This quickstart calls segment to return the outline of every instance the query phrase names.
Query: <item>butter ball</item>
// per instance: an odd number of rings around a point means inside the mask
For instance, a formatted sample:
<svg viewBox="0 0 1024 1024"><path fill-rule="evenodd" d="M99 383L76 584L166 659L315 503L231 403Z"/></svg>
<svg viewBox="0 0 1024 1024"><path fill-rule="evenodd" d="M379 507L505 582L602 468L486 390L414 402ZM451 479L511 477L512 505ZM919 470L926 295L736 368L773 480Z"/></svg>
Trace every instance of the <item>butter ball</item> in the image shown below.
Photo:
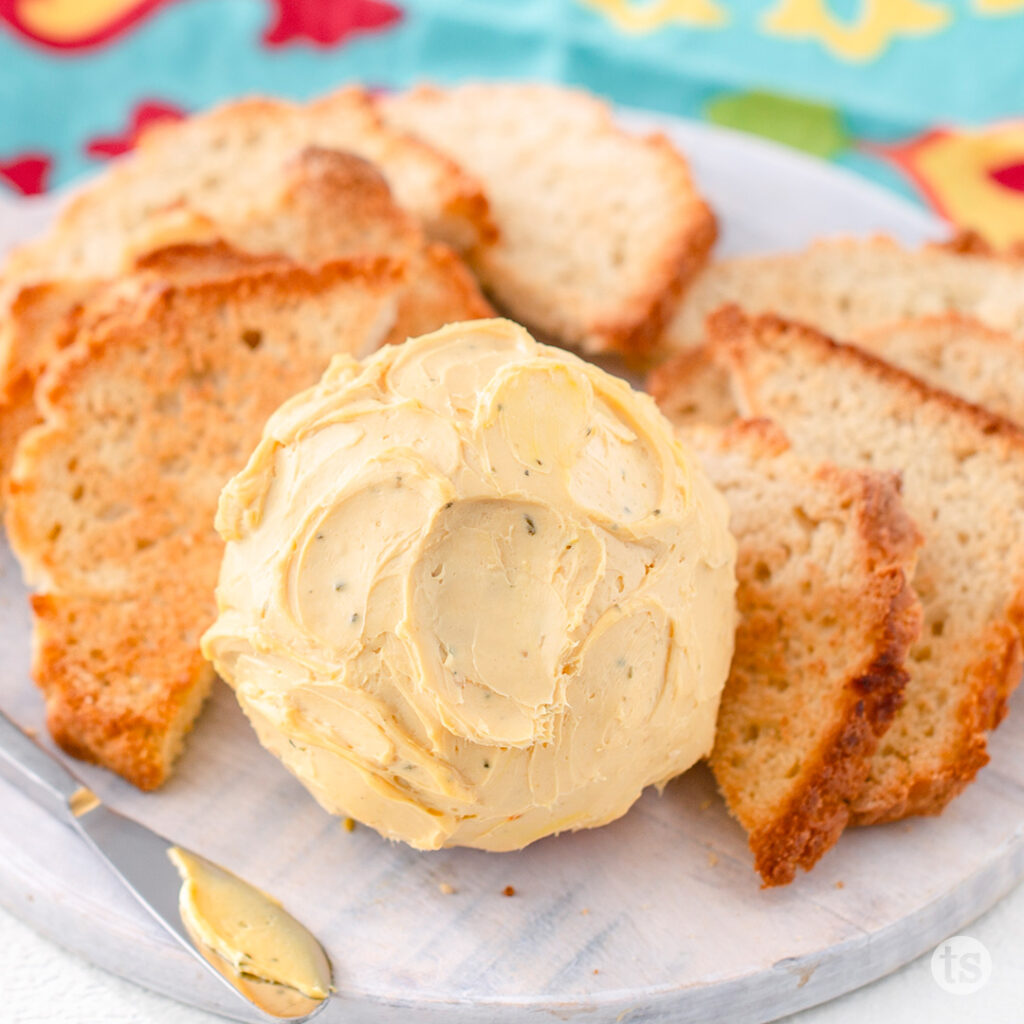
<svg viewBox="0 0 1024 1024"><path fill-rule="evenodd" d="M494 320L457 324L358 361L339 355L319 383L275 412L246 468L223 490L216 524L226 543L218 591L219 617L203 638L203 652L233 689L259 737L329 812L350 817L422 850L456 845L510 851L554 832L602 825L624 814L648 784L661 785L711 751L719 699L731 659L735 619L735 544L727 528L727 506L647 395L567 352L539 344L513 322Z"/></svg>

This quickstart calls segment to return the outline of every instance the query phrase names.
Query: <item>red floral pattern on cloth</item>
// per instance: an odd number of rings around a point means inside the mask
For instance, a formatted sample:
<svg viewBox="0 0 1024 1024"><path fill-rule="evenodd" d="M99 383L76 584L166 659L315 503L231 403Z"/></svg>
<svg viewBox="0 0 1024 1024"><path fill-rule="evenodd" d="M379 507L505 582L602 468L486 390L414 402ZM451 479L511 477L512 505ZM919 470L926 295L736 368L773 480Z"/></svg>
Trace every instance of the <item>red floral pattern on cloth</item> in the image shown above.
<svg viewBox="0 0 1024 1024"><path fill-rule="evenodd" d="M277 6L277 20L264 32L263 41L270 48L305 39L321 46L333 46L343 42L353 34L384 29L398 23L403 17L403 9L385 0L272 0Z"/></svg>
<svg viewBox="0 0 1024 1024"><path fill-rule="evenodd" d="M1024 120L1012 120L973 128L938 128L901 142L884 145L862 144L864 149L891 162L911 180L934 210L958 228L974 230L997 248L1024 241Z"/></svg>
<svg viewBox="0 0 1024 1024"><path fill-rule="evenodd" d="M989 170L989 176L997 183L1011 190L1024 193L1024 160Z"/></svg>
<svg viewBox="0 0 1024 1024"><path fill-rule="evenodd" d="M162 101L146 100L137 104L131 113L128 126L120 135L98 136L88 141L85 151L91 156L99 158L112 158L123 154L134 148L144 130L155 123L182 120L186 115L180 107Z"/></svg>
<svg viewBox="0 0 1024 1024"><path fill-rule="evenodd" d="M4 23L17 35L38 47L60 51L92 49L110 43L128 32L159 9L182 0L123 0L110 6L104 5L92 18L86 10L70 11L76 0L63 0L72 28L52 11L48 17L40 17L40 9L31 6L46 0L0 0L0 23ZM355 34L382 30L400 22L404 15L402 8L385 0L266 0L271 12L271 22L263 36L263 45L272 48L304 40L323 47L337 46Z"/></svg>
<svg viewBox="0 0 1024 1024"><path fill-rule="evenodd" d="M37 153L24 153L6 161L0 158L0 181L22 195L28 196L42 194L47 190L49 173L52 167L52 160L48 155Z"/></svg>

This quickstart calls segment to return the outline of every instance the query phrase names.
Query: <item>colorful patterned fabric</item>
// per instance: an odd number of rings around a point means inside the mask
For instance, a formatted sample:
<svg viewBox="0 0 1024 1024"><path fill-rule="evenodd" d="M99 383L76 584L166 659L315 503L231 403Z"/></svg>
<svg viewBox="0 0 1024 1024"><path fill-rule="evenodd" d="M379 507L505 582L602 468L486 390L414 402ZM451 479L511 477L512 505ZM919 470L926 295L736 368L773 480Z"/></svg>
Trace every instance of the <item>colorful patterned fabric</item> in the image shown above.
<svg viewBox="0 0 1024 1024"><path fill-rule="evenodd" d="M378 87L399 87L424 79L449 82L467 78L530 78L581 84L625 104L711 121L753 132L837 162L930 206L959 226L975 228L998 244L1024 240L1024 0L446 0L0 0L0 188L31 196L83 176L131 147L142 127L240 94L267 92L301 99L354 79Z"/></svg>

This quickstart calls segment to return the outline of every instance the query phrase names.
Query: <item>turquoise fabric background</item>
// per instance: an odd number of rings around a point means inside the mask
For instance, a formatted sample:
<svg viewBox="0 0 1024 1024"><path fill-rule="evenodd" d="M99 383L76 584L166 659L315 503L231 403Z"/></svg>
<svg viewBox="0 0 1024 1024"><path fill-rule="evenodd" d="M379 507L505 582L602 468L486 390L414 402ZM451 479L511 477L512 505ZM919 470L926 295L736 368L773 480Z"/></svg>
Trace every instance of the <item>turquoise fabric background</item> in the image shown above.
<svg viewBox="0 0 1024 1024"><path fill-rule="evenodd" d="M936 124L983 125L1024 116L1024 0L617 0L247 0L125 0L117 9L131 24L104 35L104 14L119 0L78 0L78 12L96 11L92 35L31 38L30 9L62 0L0 0L0 167L15 166L6 177L8 188L36 191L17 163L27 155L41 160L38 188L63 184L103 164L88 148L92 140L126 133L137 105L147 100L188 112L241 93L267 92L301 99L351 80L390 88L425 79L443 82L490 77L543 79L585 85L621 103L692 117L706 117L767 134L844 163L915 198L928 198L920 183L873 147L912 139ZM787 6L819 12L841 34L872 23L883 27L873 53L851 56L820 33L781 35L769 25ZM917 31L901 26L906 4L940 25ZM790 108L748 96L753 91L813 101ZM623 31L622 20L648 20L647 31ZM720 19L714 26L693 23L711 9Z"/></svg>

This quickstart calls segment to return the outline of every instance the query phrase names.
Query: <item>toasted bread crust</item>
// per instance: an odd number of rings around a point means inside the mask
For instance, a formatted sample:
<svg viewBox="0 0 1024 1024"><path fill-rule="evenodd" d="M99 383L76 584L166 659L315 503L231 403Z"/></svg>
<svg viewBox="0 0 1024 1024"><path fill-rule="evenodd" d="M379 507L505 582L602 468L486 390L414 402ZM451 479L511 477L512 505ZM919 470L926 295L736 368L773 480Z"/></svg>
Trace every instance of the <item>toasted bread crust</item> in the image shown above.
<svg viewBox="0 0 1024 1024"><path fill-rule="evenodd" d="M1024 399L1016 383L1024 372L1024 352L1019 339L1008 332L995 329L964 313L950 312L906 319L871 328L845 340L918 377L930 386L958 396L1019 425L1024 424ZM725 425L740 415L732 394L730 372L720 359L716 360L706 344L686 348L656 367L649 375L646 386L678 428L692 422Z"/></svg>
<svg viewBox="0 0 1024 1024"><path fill-rule="evenodd" d="M1007 698L1021 678L1021 609L1024 605L1024 564L1019 564L1020 552L1006 551L1003 556L1011 560L1002 573L1010 582L1007 597L981 630L957 649L968 652L961 675L955 678L954 735L942 750L942 764L921 764L909 750L903 756L910 759L898 778L886 777L880 764L873 768L866 785L853 804L852 822L860 825L893 820L910 815L939 813L975 776L988 759L986 734L1003 717ZM825 364L841 379L866 378L901 396L904 409L931 408L937 421L952 422L965 434L964 446L975 446L1009 461L1024 460L1024 432L1012 422L950 393L933 388L918 378L857 347L838 343L812 328L769 315L748 318L735 307L727 307L709 319L710 342L730 366L748 410L762 414L770 413L769 405L758 400L757 375L751 364L754 351L785 354L789 343L799 344L810 365ZM918 588L930 581L914 579ZM931 548L926 534L925 552ZM930 604L925 597L926 616Z"/></svg>
<svg viewBox="0 0 1024 1024"><path fill-rule="evenodd" d="M70 441L80 420L116 408L114 395L105 396L106 410L89 401L87 386L96 382L97 365L131 351L144 355L165 344L171 353L186 345L173 370L185 382L206 366L191 332L206 322L221 323L222 310L246 310L251 303L277 303L281 310L314 300L338 286L366 290L369 299L384 291L393 302L402 281L402 267L383 257L332 263L313 271L293 264L284 268L277 262L239 276L193 281L155 282L147 279L139 292L126 292L125 301L102 319L87 320L81 334L44 376L36 398L45 422L22 437L8 484L10 503L5 521L9 538L28 580L37 584L66 578L83 555L61 549L62 539L47 537L52 527L42 521L33 505L55 481L42 482L35 463L41 458L59 459L61 439ZM109 537L101 550L112 557L115 549L125 564L138 563L140 556L131 557L125 538ZM157 402L157 381L143 381L146 402ZM323 355L316 359L317 371L298 372L303 380L315 378L328 361ZM267 391L280 391L281 386L267 383ZM204 390L197 396L205 402Z"/></svg>
<svg viewBox="0 0 1024 1024"><path fill-rule="evenodd" d="M646 377L645 388L677 428L703 424L724 427L736 420L740 414L733 398L729 371L716 361L709 346L702 345L686 349L655 367Z"/></svg>
<svg viewBox="0 0 1024 1024"><path fill-rule="evenodd" d="M25 432L39 422L35 401L35 379L28 374L22 373L7 383L0 398L0 515L2 515L6 500L6 481L13 463L18 441Z"/></svg>
<svg viewBox="0 0 1024 1024"><path fill-rule="evenodd" d="M792 331L818 350L819 357L833 359L840 363L864 369L878 380L899 386L918 400L939 403L950 411L971 420L976 428L988 436L1001 438L1005 443L1024 451L1024 432L1013 421L954 394L932 387L918 377L893 365L877 355L854 344L841 342L808 325L792 322L773 313L747 317L738 306L730 305L715 312L708 319L708 335L716 356L724 355L737 379L744 380L742 335L749 329L765 338ZM749 388L744 394L750 396Z"/></svg>
<svg viewBox="0 0 1024 1024"><path fill-rule="evenodd" d="M462 166L415 134L388 124L381 114L375 97L367 90L358 86L347 86L313 101L308 107L308 113L314 118L328 116L335 105L357 105L373 123L376 131L388 134L387 150L401 154L401 162L430 169L434 178L434 209L430 210L415 201L409 190L393 180L399 202L418 215L432 238L462 253L492 245L500 238L500 232L494 220L488 199L479 181Z"/></svg>
<svg viewBox="0 0 1024 1024"><path fill-rule="evenodd" d="M373 165L355 155L307 146L280 166L275 194L240 223L221 225L182 206L154 218L147 231L141 229L121 261L130 275L123 284L113 280L72 279L28 285L15 292L6 318L0 320L0 496L19 436L37 420L34 394L37 381L49 361L77 336L85 307L93 321L116 305L126 288L142 288L146 280L200 281L227 280L268 271L286 272L296 262L313 269L341 260L386 257L404 265L405 284L399 302L398 322L389 341L434 330L446 323L492 315L471 273L448 247L427 241L417 219L396 206L384 177Z"/></svg>
<svg viewBox="0 0 1024 1024"><path fill-rule="evenodd" d="M853 341L865 331L924 316L961 313L1019 337L1024 331L1024 302L1021 298L1024 273L1020 249L994 250L975 236L963 233L946 242L929 244L910 251L889 237L878 235L864 237L840 236L815 241L803 251L731 258L713 263L695 278L666 329L659 347L667 354L701 344L706 317L725 304L737 304L750 314L772 313L812 325L844 341Z"/></svg>
<svg viewBox="0 0 1024 1024"><path fill-rule="evenodd" d="M886 628L891 642L879 644L879 655L865 674L851 681L851 688L859 688L859 680L872 681L867 700L850 705L846 718L823 743L819 766L812 777L792 798L791 807L772 824L751 835L750 842L766 884L783 884L793 879L795 864L808 869L835 841L851 818L850 805L862 789L870 756L877 748L879 738L901 703L893 697L903 689L898 677L907 678L902 665L907 645L913 641L920 626L916 598L908 585L893 599L892 626ZM676 424L688 426L693 422L727 423L739 414L728 391L728 372L714 360L706 346L685 350L655 369L648 379L647 388ZM892 806L888 801L879 811L863 807L852 819L853 823L862 824L904 816L907 805ZM964 751L963 762L970 777L988 758L975 748ZM946 777L933 788L943 796L938 809L945 805L954 784L962 788L967 783ZM913 801L921 813L936 800L927 787L918 786ZM997 678L1014 679L1014 667L995 673ZM1005 710L1005 692L999 706Z"/></svg>
<svg viewBox="0 0 1024 1024"><path fill-rule="evenodd" d="M424 141L385 123L367 89L350 85L304 105L257 96L230 101L178 122L157 123L145 130L130 156L107 169L103 175L72 198L59 215L55 228L47 237L14 251L8 259L7 274L23 283L53 276L52 259L79 247L84 236L102 226L112 204L134 212L133 220L182 201L219 222L224 220L223 199L240 206L235 215L253 198L247 195L255 186L233 190L223 182L232 176L244 180L249 168L266 164L266 152L260 150L261 140L282 161L310 146L361 155L381 167L400 205L417 215L431 236L462 251L491 244L497 234L486 197L478 182L461 167ZM77 257L67 257L55 273L66 277ZM213 184L202 183L191 172L196 168L208 170ZM184 166L177 153L194 154L192 162ZM91 268L90 272L104 276L114 268ZM234 166L215 154L233 154ZM145 194L135 197L133 190L140 184ZM108 230L124 226L107 223Z"/></svg>
<svg viewBox="0 0 1024 1024"><path fill-rule="evenodd" d="M215 677L211 666L199 655L198 646L184 647L179 640L180 631L216 619L216 606L207 594L196 594L186 622L180 620L181 609L160 607L148 602L103 603L48 594L33 594L33 675L45 693L48 728L53 738L69 755L109 768L143 790L153 790L166 781L184 739L209 692ZM126 701L122 681L126 677L155 682L146 702Z"/></svg>
<svg viewBox="0 0 1024 1024"><path fill-rule="evenodd" d="M0 318L0 514L4 503L3 482L9 473L18 439L24 431L38 421L34 399L35 384L50 360L68 344L73 334L69 326L76 312L93 292L93 281L39 283L11 290L6 315Z"/></svg>
<svg viewBox="0 0 1024 1024"><path fill-rule="evenodd" d="M790 883L799 867L808 869L837 841L850 816L850 805L867 777L869 760L901 702L906 678L904 657L921 629L921 607L908 581L922 539L900 503L898 478L891 474L851 470L805 461L787 453L788 442L773 422L742 420L723 432L696 431L692 436L714 481L725 489L738 539L739 623L733 667L723 695L711 766L731 811L747 830L756 865L766 887ZM719 463L711 452L731 459L744 452L749 461L745 476ZM799 538L802 528L821 536L817 543ZM790 529L793 517L805 526ZM814 726L800 727L805 715ZM796 514L787 503L799 503Z"/></svg>
<svg viewBox="0 0 1024 1024"><path fill-rule="evenodd" d="M993 328L973 317L960 312L948 313L912 318L868 330L846 340L918 377L931 386L949 392L1020 425L1024 423L1024 400L1018 383L1024 374L1024 349L1019 338L1006 331Z"/></svg>
<svg viewBox="0 0 1024 1024"><path fill-rule="evenodd" d="M750 834L749 843L765 888L792 882L797 866L809 871L836 842L851 819L851 805L863 789L871 757L877 749L879 741L903 703L908 674L904 666L906 654L920 632L922 618L920 603L902 570L894 570L881 584L880 591L890 594L889 608L875 646L875 655L866 671L849 679L850 701L831 735L824 736L809 775L773 823Z"/></svg>
<svg viewBox="0 0 1024 1024"><path fill-rule="evenodd" d="M969 669L969 687L956 712L961 723L959 746L953 759L938 772L913 778L909 786L896 792L869 787L861 792L855 802L851 825L868 825L892 822L911 815L932 816L940 814L952 799L963 791L989 761L986 733L998 726L1006 712L1007 699L1019 682L1023 667L1020 635L1016 631L997 627L991 631L992 635L979 645L983 653Z"/></svg>
<svg viewBox="0 0 1024 1024"><path fill-rule="evenodd" d="M495 316L494 310L481 293L474 277L454 251L441 243L431 243L413 257L408 273L409 283L399 299L396 321L384 344L400 344L407 339L431 332L446 324Z"/></svg>
<svg viewBox="0 0 1024 1024"><path fill-rule="evenodd" d="M1007 247L999 248L988 242L983 236L973 229L958 229L949 240L930 244L927 248L943 250L961 255L983 257L999 260L1008 260L1015 261L1024 259L1024 243L1017 242Z"/></svg>
<svg viewBox="0 0 1024 1024"><path fill-rule="evenodd" d="M335 352L376 346L388 329L403 283L403 266L383 257L331 263L313 271L273 259L258 267L242 259L246 272L190 281L185 268L171 280L146 275L117 283L117 301L99 300L103 314L87 318L77 339L47 369L38 395L43 422L22 436L9 484L8 535L28 580L35 585L33 674L46 697L50 729L64 749L114 770L146 790L164 782L213 678L199 652L199 637L216 616L214 590L223 547L212 523L220 488L241 466L270 412L295 391L314 382ZM190 266L191 254L180 249L164 255L165 270L178 259ZM223 254L217 243L201 264L216 265Z"/></svg>
<svg viewBox="0 0 1024 1024"><path fill-rule="evenodd" d="M689 283L706 264L718 236L718 222L710 206L701 199L690 205L690 224L676 233L671 244L666 247L659 261L650 268L647 289L634 295L629 310L614 320L596 321L592 329L594 336L602 340L598 349L615 351L640 365L646 365L656 355L666 326L673 315ZM659 134L645 140L649 145L670 150L673 158L678 161L681 157L669 141ZM688 188L693 188L688 169L684 166Z"/></svg>
<svg viewBox="0 0 1024 1024"><path fill-rule="evenodd" d="M387 121L421 135L476 173L489 195L500 234L496 245L469 253L469 261L499 306L543 334L588 352L617 351L641 361L652 351L691 276L704 264L718 232L714 215L696 191L686 160L664 135L632 136L619 129L605 103L575 90L535 84L471 83L447 89L422 85L396 97L385 97L379 102ZM645 246L622 242L619 254L596 253L633 228L604 209L603 179L583 164L551 138L551 132L532 133L533 124L563 124L566 134L579 141L578 154L586 153L586 141L632 149L634 167L643 167L643 186L659 206ZM526 160L538 166L561 162L563 181L575 184L572 197L551 187L556 175L536 195L524 196L524 185L506 172ZM588 200L593 205L585 220L602 219L609 225L598 245L593 238L583 243L596 251L568 259L581 223L581 210ZM580 281L579 267L588 261L605 273L604 256L617 261L614 285ZM555 203L571 237L555 253L539 228L552 220ZM499 125L519 126L496 137L483 155L475 140L480 131Z"/></svg>
<svg viewBox="0 0 1024 1024"><path fill-rule="evenodd" d="M602 340L600 347L617 352L642 365L654 355L666 326L676 309L689 281L705 266L718 236L718 222L710 206L697 196L688 165L673 144L663 135L659 133L642 138L643 144L660 153L665 163L676 177L678 194L692 193L695 199L688 205L689 223L680 227L663 249L658 260L648 268L646 289L636 293L622 315L614 320L596 321L592 328L594 335Z"/></svg>

